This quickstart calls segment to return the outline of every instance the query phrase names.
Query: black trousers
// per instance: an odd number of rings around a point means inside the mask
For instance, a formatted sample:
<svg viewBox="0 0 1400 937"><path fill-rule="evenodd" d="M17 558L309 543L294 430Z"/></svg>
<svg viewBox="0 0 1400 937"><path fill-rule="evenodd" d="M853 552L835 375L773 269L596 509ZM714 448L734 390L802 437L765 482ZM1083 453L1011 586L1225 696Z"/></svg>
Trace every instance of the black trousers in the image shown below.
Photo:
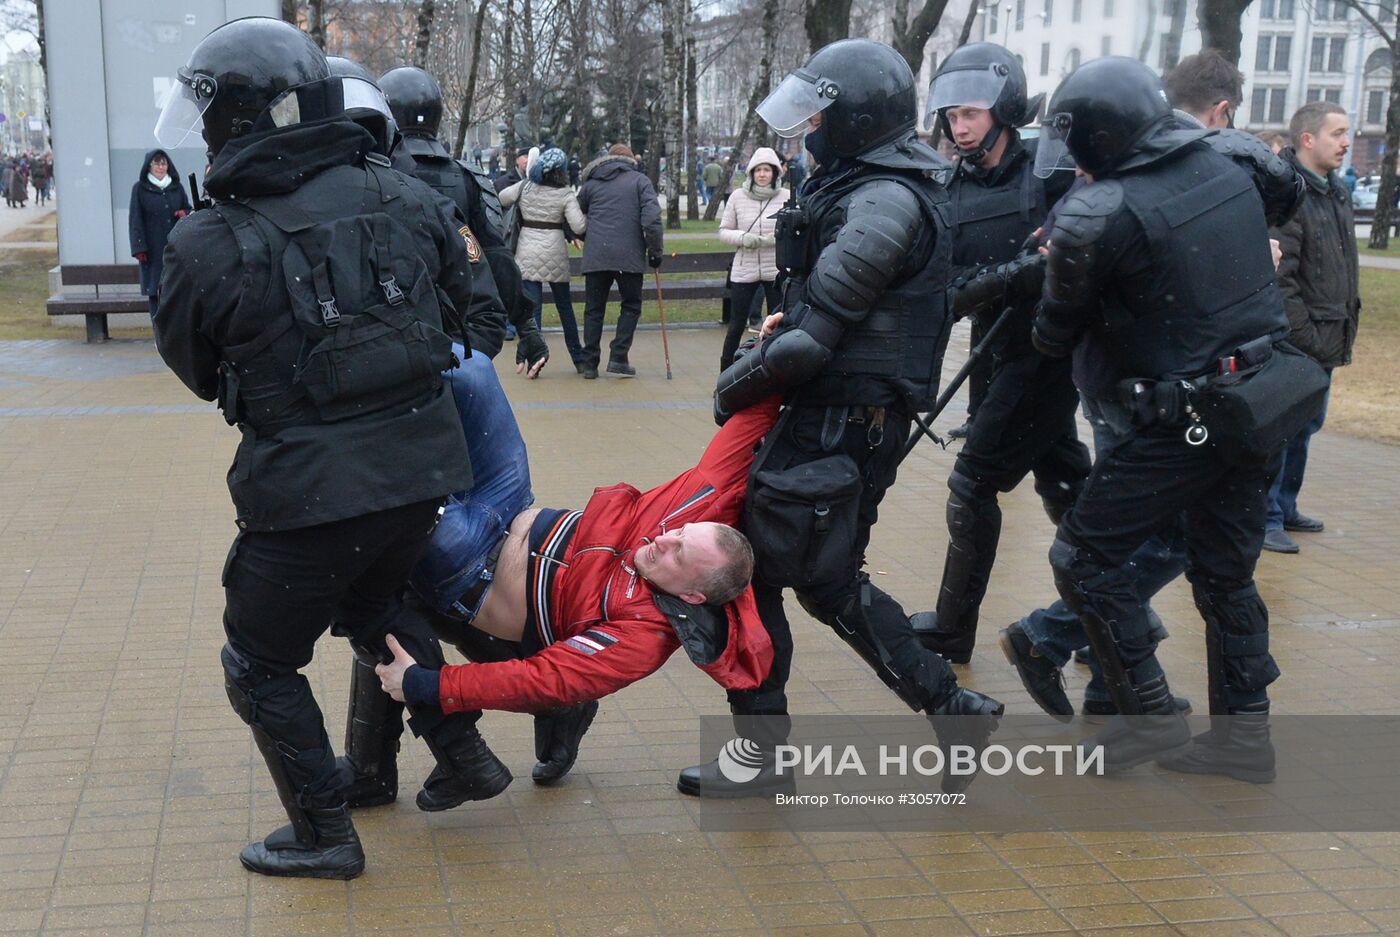
<svg viewBox="0 0 1400 937"><path fill-rule="evenodd" d="M984 355L974 365L967 379L968 396L967 417L969 421L973 420L987 394L993 370L993 360L991 355ZM981 318L972 319L969 348L975 347L982 339L986 330Z"/></svg>
<svg viewBox="0 0 1400 937"><path fill-rule="evenodd" d="M822 586L796 593L805 610L849 641L841 623L862 625L869 648L855 647L892 689L891 673L898 679L900 697L928 712L944 701L958 686L950 667L940 656L922 647L898 602L871 583L862 569L872 527L876 523L880 501L894 482L903 446L913 420L907 415L888 412L882 431L869 421L848 421L839 440L822 442L827 410L823 408L796 408L777 428L783 435L774 451L783 453L764 465L765 469L791 467L843 451L855 461L865 483L859 502L859 521L848 568ZM774 646L774 661L767 680L754 691L730 691L729 700L734 714L778 714L787 712L785 686L790 673L793 646L790 627L783 605L782 589L763 581L763 557L757 555L753 588L760 616ZM883 665L878 665L865 653L868 649Z"/></svg>
<svg viewBox="0 0 1400 937"><path fill-rule="evenodd" d="M297 781L307 805L338 803L338 789L321 711L297 672L311 661L316 641L334 624L336 634L348 637L357 646L389 659L384 637L393 622L395 637L420 664L434 669L443 666L442 652L430 628L414 619L397 619L403 586L428 541L440 501L430 500L326 524L286 531L240 533L230 551L223 575L226 603L224 623L228 644L238 657L238 673L229 675L242 688L285 687L263 699L264 713L254 715L253 722L279 744L298 752L324 752L323 756L306 763ZM443 719L440 710L415 711L415 731L428 731Z"/></svg>
<svg viewBox="0 0 1400 937"><path fill-rule="evenodd" d="M585 274L584 340L579 363L596 368L600 362L600 348L607 301L612 285L616 282L621 300L614 338L610 345L609 359L626 362L641 311L643 274L614 271L598 271Z"/></svg>
<svg viewBox="0 0 1400 937"><path fill-rule="evenodd" d="M775 281L757 281L750 283L731 283L730 291L731 316L727 324L727 330L723 343L719 370L724 371L732 363L735 353L742 340L757 293L761 289L769 314L777 311L781 303L781 293Z"/></svg>
<svg viewBox="0 0 1400 937"><path fill-rule="evenodd" d="M1268 650L1268 617L1253 578L1265 531L1268 485L1279 459L1244 466L1227 463L1211 445L1188 446L1181 428L1133 432L1098 457L1083 493L1061 522L1050 556L1060 594L1088 628L1107 626L1133 686L1160 675L1146 604L1139 599L1127 561L1143 542L1181 518L1187 553L1187 572L1195 602L1205 621L1213 708L1233 709L1267 701L1266 687L1280 674Z"/></svg>

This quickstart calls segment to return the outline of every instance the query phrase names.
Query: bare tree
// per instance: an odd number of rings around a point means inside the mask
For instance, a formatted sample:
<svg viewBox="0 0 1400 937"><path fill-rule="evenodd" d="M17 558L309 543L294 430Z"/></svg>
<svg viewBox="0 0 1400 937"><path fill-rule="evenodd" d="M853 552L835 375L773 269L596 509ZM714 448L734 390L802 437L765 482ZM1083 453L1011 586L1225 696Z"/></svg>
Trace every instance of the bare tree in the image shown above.
<svg viewBox="0 0 1400 937"><path fill-rule="evenodd" d="M308 13L307 32L318 47L324 50L326 43L326 33L325 0L311 0L307 3Z"/></svg>
<svg viewBox="0 0 1400 937"><path fill-rule="evenodd" d="M1147 7L1146 23L1148 24L1137 52L1136 57L1139 61L1145 62L1148 56L1152 42L1155 36L1154 24L1156 23L1158 14L1156 0L1145 0Z"/></svg>
<svg viewBox="0 0 1400 937"><path fill-rule="evenodd" d="M481 50L488 0L479 0L474 16L472 28L472 45L469 71L466 90L461 99L455 145L453 151L456 158L462 158L465 150L465 141L473 107L480 70Z"/></svg>
<svg viewBox="0 0 1400 937"><path fill-rule="evenodd" d="M1213 48L1219 51L1232 63L1238 65L1243 37L1241 19L1244 12L1254 0L1199 0L1197 10L1198 23L1202 38L1202 48Z"/></svg>
<svg viewBox="0 0 1400 937"><path fill-rule="evenodd" d="M297 0L281 0L281 18L286 22L294 24L298 24L298 5Z"/></svg>
<svg viewBox="0 0 1400 937"><path fill-rule="evenodd" d="M685 160L687 185L687 220L699 220L698 177L699 168L696 152L699 139L698 132L698 102L696 40L693 28L687 30L685 46L686 62L685 74L686 104L686 133L687 145L679 156Z"/></svg>
<svg viewBox="0 0 1400 937"><path fill-rule="evenodd" d="M1172 68L1179 62L1181 46L1185 25L1187 0L1168 0L1171 20L1168 31L1163 37L1163 60L1164 68Z"/></svg>
<svg viewBox="0 0 1400 937"><path fill-rule="evenodd" d="M413 64L420 68L424 68L427 62L429 49L431 43L436 7L436 0L422 0L417 13L417 25Z"/></svg>
<svg viewBox="0 0 1400 937"><path fill-rule="evenodd" d="M920 71L927 42L937 29L949 0L925 0L911 22L909 18L909 0L895 0L893 23L893 47L899 52L916 76ZM974 12L978 7L975 1L970 8Z"/></svg>
<svg viewBox="0 0 1400 937"><path fill-rule="evenodd" d="M756 81L751 92L744 121L733 147L723 166L719 187L712 195L704 216L706 221L714 221L721 204L728 195L737 163L749 136L754 133L758 123L757 108L769 92L772 78L772 67L777 41L779 0L764 0L762 23L763 49Z"/></svg>
<svg viewBox="0 0 1400 937"><path fill-rule="evenodd" d="M804 24L810 51L815 52L829 43L848 37L851 31L851 16L852 0L810 0L804 20Z"/></svg>
<svg viewBox="0 0 1400 937"><path fill-rule="evenodd" d="M1375 210L1368 247L1375 249L1388 250L1396 182L1396 155L1400 148L1400 3L1379 3L1377 13L1391 14L1389 27L1360 0L1342 0L1346 5L1357 12L1378 34L1390 52L1391 77L1379 184Z"/></svg>
<svg viewBox="0 0 1400 937"><path fill-rule="evenodd" d="M668 159L667 173L666 224L667 229L680 229L679 194L680 170L684 160L679 144L682 120L684 69L681 60L684 44L684 0L663 0L662 43L663 56L662 91L659 102L660 120L663 129L662 152Z"/></svg>

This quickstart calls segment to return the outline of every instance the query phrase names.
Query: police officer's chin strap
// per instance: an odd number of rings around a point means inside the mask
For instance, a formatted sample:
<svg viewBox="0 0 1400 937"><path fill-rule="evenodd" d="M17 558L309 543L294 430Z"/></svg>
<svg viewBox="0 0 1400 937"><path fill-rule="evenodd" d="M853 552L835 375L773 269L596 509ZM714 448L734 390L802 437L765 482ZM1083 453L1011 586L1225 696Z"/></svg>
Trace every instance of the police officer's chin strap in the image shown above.
<svg viewBox="0 0 1400 937"><path fill-rule="evenodd" d="M994 121L992 127L979 143L971 149L965 149L955 145L955 150L957 154L963 161L979 168L981 160L993 149L1005 128L1003 124ZM952 137L945 115L944 119L945 129L951 141Z"/></svg>

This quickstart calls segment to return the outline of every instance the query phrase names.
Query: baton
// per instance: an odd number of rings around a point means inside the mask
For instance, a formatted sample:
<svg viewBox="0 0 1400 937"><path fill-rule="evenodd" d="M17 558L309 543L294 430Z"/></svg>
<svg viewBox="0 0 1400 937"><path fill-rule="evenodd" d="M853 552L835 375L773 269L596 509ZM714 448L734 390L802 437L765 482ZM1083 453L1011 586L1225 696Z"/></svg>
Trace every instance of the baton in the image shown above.
<svg viewBox="0 0 1400 937"><path fill-rule="evenodd" d="M666 379L672 381L672 373L667 334L667 329L661 283L658 268L653 268L659 308L664 357L665 361Z"/></svg>
<svg viewBox="0 0 1400 937"><path fill-rule="evenodd" d="M1011 316L1012 308L1007 306L999 315L975 347L970 350L966 361L937 399L932 410L922 416L916 413L912 416L916 425L905 445L901 457L901 461L909 455L923 437L927 436L942 448L946 448L946 442L933 431L930 424L947 406L958 389L964 384L977 361L985 354L990 344Z"/></svg>

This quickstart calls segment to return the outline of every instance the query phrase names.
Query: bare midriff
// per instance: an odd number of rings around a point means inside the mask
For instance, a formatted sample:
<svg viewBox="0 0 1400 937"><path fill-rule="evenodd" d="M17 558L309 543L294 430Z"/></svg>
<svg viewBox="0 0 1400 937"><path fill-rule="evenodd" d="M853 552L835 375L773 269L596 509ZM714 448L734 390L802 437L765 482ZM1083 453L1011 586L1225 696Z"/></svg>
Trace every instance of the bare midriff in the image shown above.
<svg viewBox="0 0 1400 937"><path fill-rule="evenodd" d="M526 621L526 565L528 558L530 529L541 509L533 508L522 512L514 518L508 528L495 570L493 582L473 623L473 627L499 638L512 641L521 641Z"/></svg>

